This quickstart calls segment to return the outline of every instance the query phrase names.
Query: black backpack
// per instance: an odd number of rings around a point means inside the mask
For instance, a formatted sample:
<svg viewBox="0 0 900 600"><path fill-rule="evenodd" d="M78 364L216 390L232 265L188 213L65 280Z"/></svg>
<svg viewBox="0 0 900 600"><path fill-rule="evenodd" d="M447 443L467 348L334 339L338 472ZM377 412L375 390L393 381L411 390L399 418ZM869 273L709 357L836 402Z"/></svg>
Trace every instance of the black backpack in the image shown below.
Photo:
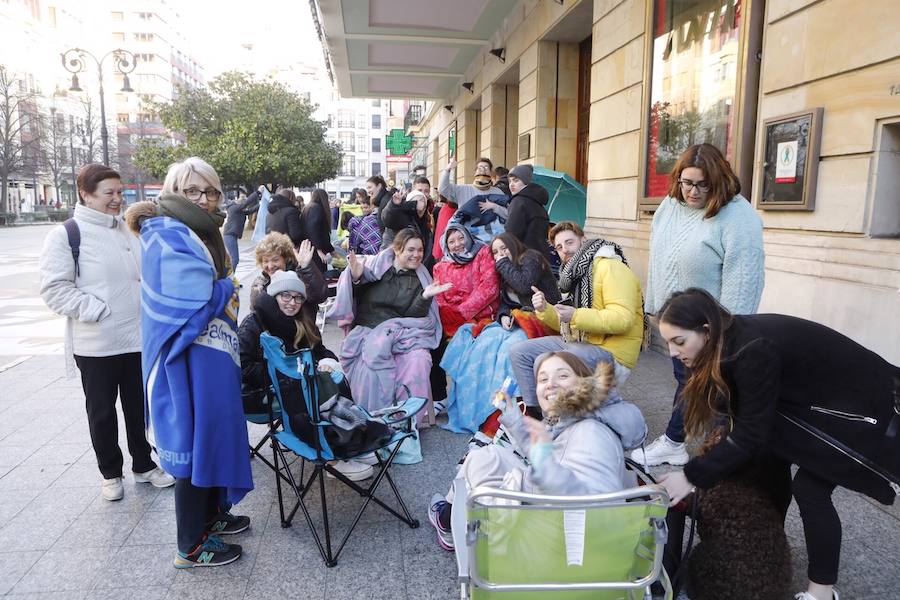
<svg viewBox="0 0 900 600"><path fill-rule="evenodd" d="M68 218L63 224L67 234L68 241L75 266L75 277L77 278L80 274L79 264L80 244L81 239L80 230L77 223L74 218Z"/></svg>

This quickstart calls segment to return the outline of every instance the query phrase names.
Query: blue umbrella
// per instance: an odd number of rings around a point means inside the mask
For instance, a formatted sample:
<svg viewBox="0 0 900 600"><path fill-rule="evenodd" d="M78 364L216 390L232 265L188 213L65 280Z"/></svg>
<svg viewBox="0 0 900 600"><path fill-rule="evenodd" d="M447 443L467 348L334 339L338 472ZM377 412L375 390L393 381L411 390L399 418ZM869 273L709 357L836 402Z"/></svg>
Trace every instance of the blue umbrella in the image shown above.
<svg viewBox="0 0 900 600"><path fill-rule="evenodd" d="M534 166L532 182L539 184L548 190L549 196L547 210L551 222L557 223L564 220L576 221L583 228L586 218L586 190L584 186L566 173L539 166Z"/></svg>

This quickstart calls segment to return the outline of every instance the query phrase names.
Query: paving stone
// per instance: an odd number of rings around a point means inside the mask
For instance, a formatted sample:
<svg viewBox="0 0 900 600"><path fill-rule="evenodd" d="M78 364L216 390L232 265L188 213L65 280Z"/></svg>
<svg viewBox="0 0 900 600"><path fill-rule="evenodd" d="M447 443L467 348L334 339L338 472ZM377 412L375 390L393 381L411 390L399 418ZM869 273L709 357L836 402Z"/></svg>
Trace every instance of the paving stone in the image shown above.
<svg viewBox="0 0 900 600"><path fill-rule="evenodd" d="M0 479L0 487L7 490L26 489L32 489L43 490L50 486L69 466L67 465L27 465L19 464Z"/></svg>
<svg viewBox="0 0 900 600"><path fill-rule="evenodd" d="M2 596L11 590L14 586L31 568L43 555L44 551L25 551L23 552L8 552L0 553L0 563L3 567L0 571L0 596Z"/></svg>
<svg viewBox="0 0 900 600"><path fill-rule="evenodd" d="M140 519L140 515L129 512L121 512L111 514L83 513L64 531L54 545L55 548L68 548L77 549L83 547L110 548L116 548L122 545L134 529Z"/></svg>
<svg viewBox="0 0 900 600"><path fill-rule="evenodd" d="M93 453L89 444L80 443L70 444L56 444L48 443L37 450L24 460L22 464L29 465L71 465L77 463L83 454L89 450Z"/></svg>
<svg viewBox="0 0 900 600"><path fill-rule="evenodd" d="M34 445L7 445L4 443L0 443L0 466L7 466L14 467L20 464L36 451L38 447Z"/></svg>
<svg viewBox="0 0 900 600"><path fill-rule="evenodd" d="M108 558L98 571L91 590L99 590L120 588L124 584L135 587L168 587L174 580L177 570L173 565L176 549L174 534L170 543L126 546L111 551Z"/></svg>
<svg viewBox="0 0 900 600"><path fill-rule="evenodd" d="M86 591L90 588L96 576L111 554L109 549L99 548L83 548L76 552L66 549L53 548L43 554L13 588L14 593L52 592L81 590Z"/></svg>
<svg viewBox="0 0 900 600"><path fill-rule="evenodd" d="M174 511L170 512L157 512L145 512L130 534L123 543L124 546L140 546L154 544L167 544L171 550L175 547L177 538L177 530Z"/></svg>
<svg viewBox="0 0 900 600"><path fill-rule="evenodd" d="M176 582L168 591L167 600L208 600L212 598L219 600L240 600L244 598L248 582L244 580L227 579L219 580ZM193 569L197 572L215 570L221 571L224 569ZM231 570L231 564L226 568Z"/></svg>
<svg viewBox="0 0 900 600"><path fill-rule="evenodd" d="M95 589L91 590L84 596L85 600L162 600L165 598L169 588L165 586L152 586L150 587L121 587L106 589Z"/></svg>

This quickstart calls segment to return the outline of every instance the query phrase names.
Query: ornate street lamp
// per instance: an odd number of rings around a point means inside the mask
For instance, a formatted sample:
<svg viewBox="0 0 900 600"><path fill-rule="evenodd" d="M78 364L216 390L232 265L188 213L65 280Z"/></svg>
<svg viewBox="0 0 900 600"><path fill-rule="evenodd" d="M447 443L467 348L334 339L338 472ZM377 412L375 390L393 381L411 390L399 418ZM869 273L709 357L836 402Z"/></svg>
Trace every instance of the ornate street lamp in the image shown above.
<svg viewBox="0 0 900 600"><path fill-rule="evenodd" d="M61 53L61 58L64 68L73 75L70 90L76 92L82 91L79 83L77 74L87 70L87 58L93 59L97 67L100 97L100 110L101 126L100 133L102 141L104 164L109 166L108 132L106 122L105 104L103 82L103 62L112 55L115 70L123 75L123 81L122 92L133 92L128 76L136 67L136 56L131 52L120 48L112 50L99 59L86 50L79 48L74 48Z"/></svg>

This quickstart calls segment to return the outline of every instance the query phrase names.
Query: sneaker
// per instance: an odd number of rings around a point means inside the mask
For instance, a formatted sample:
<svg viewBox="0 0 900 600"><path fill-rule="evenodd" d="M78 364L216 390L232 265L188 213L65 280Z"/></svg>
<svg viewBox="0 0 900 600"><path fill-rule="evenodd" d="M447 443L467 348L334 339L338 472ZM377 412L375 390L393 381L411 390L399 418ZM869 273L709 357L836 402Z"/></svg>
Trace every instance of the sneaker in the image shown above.
<svg viewBox="0 0 900 600"><path fill-rule="evenodd" d="M164 488L169 487L175 484L175 478L160 468L157 467L149 471L142 473L134 473L134 479L136 483L150 483L153 487L160 488Z"/></svg>
<svg viewBox="0 0 900 600"><path fill-rule="evenodd" d="M631 455L632 460L647 467L660 465L666 463L675 466L685 465L689 459L685 444L672 441L664 434L643 448L639 448L634 450Z"/></svg>
<svg viewBox="0 0 900 600"><path fill-rule="evenodd" d="M794 595L794 600L819 600L814 596L807 592L801 592ZM840 600L839 595L836 589L832 589L833 600Z"/></svg>
<svg viewBox="0 0 900 600"><path fill-rule="evenodd" d="M375 454L375 452L371 452L364 454L360 455L353 458L353 461L367 465L374 466L378 464L378 459Z"/></svg>
<svg viewBox="0 0 900 600"><path fill-rule="evenodd" d="M197 567L210 567L226 565L237 560L242 555L242 546L223 542L217 535L208 535L204 541L192 552L188 554L177 552L174 562L175 568L182 569Z"/></svg>
<svg viewBox="0 0 900 600"><path fill-rule="evenodd" d="M372 477L374 473L374 469L371 465L362 463L355 460L341 460L331 463L331 466L341 473L348 479L352 481L361 481ZM326 470L326 476L334 479L336 477Z"/></svg>
<svg viewBox="0 0 900 600"><path fill-rule="evenodd" d="M441 548L447 551L454 551L455 548L451 530L443 527L440 523L439 516L444 507L448 504L443 495L436 493L432 496L428 512L428 520L435 529L437 533L437 541Z"/></svg>
<svg viewBox="0 0 900 600"><path fill-rule="evenodd" d="M439 400L433 402L434 414L437 416L447 411L447 400Z"/></svg>
<svg viewBox="0 0 900 600"><path fill-rule="evenodd" d="M229 512L219 513L208 525L207 528L207 533L218 535L228 535L240 533L250 528L250 518L246 516L238 516L234 515Z"/></svg>
<svg viewBox="0 0 900 600"><path fill-rule="evenodd" d="M124 490L121 476L110 479L103 479L101 487L101 493L104 499L108 501L117 501L122 499L124 495Z"/></svg>

